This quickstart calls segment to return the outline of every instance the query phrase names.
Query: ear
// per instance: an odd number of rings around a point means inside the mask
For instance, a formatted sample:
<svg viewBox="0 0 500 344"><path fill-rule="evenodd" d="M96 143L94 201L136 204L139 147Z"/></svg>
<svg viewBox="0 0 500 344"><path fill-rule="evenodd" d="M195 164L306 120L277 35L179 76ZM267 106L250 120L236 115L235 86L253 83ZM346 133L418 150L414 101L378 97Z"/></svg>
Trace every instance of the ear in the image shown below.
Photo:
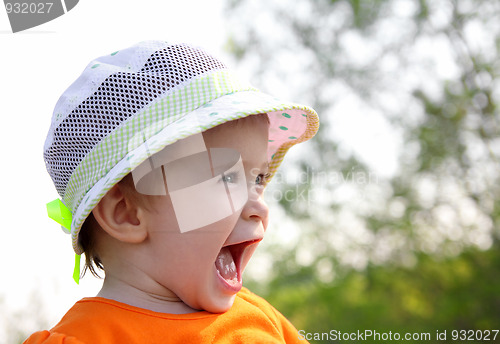
<svg viewBox="0 0 500 344"><path fill-rule="evenodd" d="M104 231L112 237L122 242L131 243L139 243L145 240L147 236L147 231L142 220L144 215L144 210L126 195L120 184L116 184L110 189L93 210L93 214L96 220Z"/></svg>

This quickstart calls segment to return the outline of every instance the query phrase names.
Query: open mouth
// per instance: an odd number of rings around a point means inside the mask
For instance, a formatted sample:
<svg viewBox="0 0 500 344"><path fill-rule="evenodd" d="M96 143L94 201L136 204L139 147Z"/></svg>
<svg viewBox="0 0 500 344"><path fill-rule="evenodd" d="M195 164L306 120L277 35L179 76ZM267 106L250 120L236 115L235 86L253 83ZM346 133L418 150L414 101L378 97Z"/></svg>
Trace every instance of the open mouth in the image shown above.
<svg viewBox="0 0 500 344"><path fill-rule="evenodd" d="M247 241L241 243L225 246L221 249L215 261L215 266L218 274L231 290L238 291L242 288L241 269L241 263L244 251L247 247L260 241L260 239Z"/></svg>

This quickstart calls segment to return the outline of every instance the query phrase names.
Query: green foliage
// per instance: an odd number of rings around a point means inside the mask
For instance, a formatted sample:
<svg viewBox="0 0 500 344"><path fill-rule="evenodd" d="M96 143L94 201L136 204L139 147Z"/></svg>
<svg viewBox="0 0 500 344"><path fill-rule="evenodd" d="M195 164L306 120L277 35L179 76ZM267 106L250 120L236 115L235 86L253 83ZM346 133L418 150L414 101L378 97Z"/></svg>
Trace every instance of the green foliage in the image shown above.
<svg viewBox="0 0 500 344"><path fill-rule="evenodd" d="M286 161L282 168L313 172L301 186L283 182L273 187L287 190L321 192L322 198L305 200L297 198L279 200L279 206L302 227L301 238L290 247L281 247L279 242L263 247L273 257L271 274L266 281L252 281L251 285L287 315L298 328L311 332L335 329L346 331L361 329L432 332L447 329L495 329L500 322L499 282L500 260L500 120L500 57L500 2L492 0L411 0L407 1L389 0L296 0L293 7L267 2L250 22L242 22L243 14L259 6L258 1L240 1L228 9L228 17L239 19L233 24L227 49L258 75L263 88L275 88L279 79L285 96L314 104L322 120L320 132L309 144L308 152L292 164ZM353 170L369 176L377 167L333 130L356 112L366 112L357 124L360 130L370 126L373 117L382 118L400 140L396 168L392 173L362 182L346 177ZM342 175L341 182L324 182L313 178L322 173ZM357 106L342 114L337 111L346 99L354 99ZM304 249L310 252L309 260L299 258ZM376 146L375 136L366 136ZM340 197L347 189L350 198Z"/></svg>
<svg viewBox="0 0 500 344"><path fill-rule="evenodd" d="M372 25L380 15L380 11L384 8L381 5L385 2L382 0L352 0L348 2L352 10L353 16L353 27L360 29L365 29Z"/></svg>
<svg viewBox="0 0 500 344"><path fill-rule="evenodd" d="M311 267L304 268L290 276L286 271L278 270L285 277L273 280L267 292L259 292L287 316L298 329L303 329L309 332L328 332L332 329L343 332L354 332L368 330L380 332L397 332L401 334L418 332L431 334L434 338L436 330L478 330L497 329L500 322L500 277L497 273L500 269L500 251L497 247L487 251L469 250L456 257L437 260L427 255L420 255L417 266L410 268L395 266L379 266L371 265L362 271L348 270L340 277L329 283L317 283L314 271ZM254 288L259 289L257 284Z"/></svg>

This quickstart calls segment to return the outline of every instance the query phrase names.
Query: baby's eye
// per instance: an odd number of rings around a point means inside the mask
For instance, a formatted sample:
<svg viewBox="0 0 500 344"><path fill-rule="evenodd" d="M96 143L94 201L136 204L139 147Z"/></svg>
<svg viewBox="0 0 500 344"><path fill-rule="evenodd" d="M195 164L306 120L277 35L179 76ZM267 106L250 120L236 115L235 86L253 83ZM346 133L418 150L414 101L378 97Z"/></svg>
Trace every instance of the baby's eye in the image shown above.
<svg viewBox="0 0 500 344"><path fill-rule="evenodd" d="M237 182L238 180L238 173L234 172L230 172L232 173L223 174L221 180L226 183L231 183L233 184Z"/></svg>
<svg viewBox="0 0 500 344"><path fill-rule="evenodd" d="M267 183L267 179L270 177L270 173L265 173L267 174L260 174L256 177L255 184L260 185L265 185Z"/></svg>

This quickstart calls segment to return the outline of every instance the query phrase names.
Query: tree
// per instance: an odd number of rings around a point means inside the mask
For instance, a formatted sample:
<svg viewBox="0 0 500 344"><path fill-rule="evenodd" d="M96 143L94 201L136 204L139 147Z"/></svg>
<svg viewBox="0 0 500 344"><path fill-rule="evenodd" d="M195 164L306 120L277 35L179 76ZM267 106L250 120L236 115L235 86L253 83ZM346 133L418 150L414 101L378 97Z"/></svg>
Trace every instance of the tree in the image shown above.
<svg viewBox="0 0 500 344"><path fill-rule="evenodd" d="M299 308L323 316L334 306L354 316L348 301L343 302L332 293L349 291L355 283L371 286L382 302L391 301L390 294L396 288L403 291L421 285L420 296L385 308L390 314L372 318L390 325L411 301L423 309L434 287L429 278L432 269L443 278L450 275L448 269L482 262L486 274L497 274L500 231L500 115L498 109L499 97L500 2L492 0L405 0L298 0L293 3L248 1L231 1L226 7L232 32L226 47L243 66L260 76L256 83L270 89L279 89L283 96L314 104L322 120L320 132L309 144L308 154L295 155L287 174L306 176L297 188L296 181L283 178L273 188L298 194L305 190L314 197L281 199L279 204L301 229L290 249L271 244L266 252L275 252L268 287L259 291L271 297L279 285L281 297L302 301L301 291L311 287L322 303L299 302ZM495 307L483 324L499 319L500 309L498 293L481 284L487 294L483 300L470 291L468 300L485 309ZM469 318L449 311L460 304L464 291L447 300L448 323L481 328L472 311ZM460 271L450 276L457 284L441 285L443 296L455 288L469 288L471 284L460 284ZM366 307L381 308L364 297ZM390 286L381 280L382 276L392 277ZM351 125L347 135L340 129L345 127ZM242 19L252 12L251 22ZM369 312L361 306L359 315ZM286 284L290 293L282 293ZM295 311L288 316L301 317ZM324 319L323 326L332 325ZM376 164L385 159L385 165Z"/></svg>

